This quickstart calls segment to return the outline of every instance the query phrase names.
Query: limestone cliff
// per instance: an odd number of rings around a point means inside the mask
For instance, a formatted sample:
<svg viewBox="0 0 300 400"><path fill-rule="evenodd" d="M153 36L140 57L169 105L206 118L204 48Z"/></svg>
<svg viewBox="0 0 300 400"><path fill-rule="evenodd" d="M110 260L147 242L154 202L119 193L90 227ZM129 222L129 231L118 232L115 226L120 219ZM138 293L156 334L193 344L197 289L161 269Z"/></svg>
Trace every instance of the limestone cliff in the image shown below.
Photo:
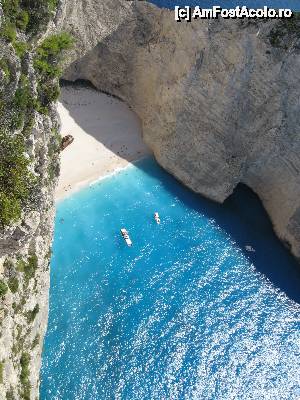
<svg viewBox="0 0 300 400"><path fill-rule="evenodd" d="M38 398L39 376L43 338L45 333L48 315L49 272L54 213L54 190L59 170L59 152L60 138L58 133L59 127L56 110L55 101L58 94L59 53L69 42L68 37L63 35L48 35L47 27L55 12L52 7L55 3L47 0L21 2L17 1L3 0L0 6L0 197L0 400L29 400Z"/></svg>
<svg viewBox="0 0 300 400"><path fill-rule="evenodd" d="M143 122L144 139L161 165L191 189L215 201L222 202L230 195L239 182L245 183L258 194L270 216L278 236L288 245L295 256L300 257L300 104L299 100L300 86L300 46L299 41L300 23L297 17L291 21L197 20L190 23L176 23L172 11L159 9L147 3L114 1L106 2L86 1L84 10L80 1L70 3L66 0L57 23L58 27L63 26L74 34L79 44L68 63L64 76L68 80L84 79L89 80L99 89L121 97L137 112Z"/></svg>

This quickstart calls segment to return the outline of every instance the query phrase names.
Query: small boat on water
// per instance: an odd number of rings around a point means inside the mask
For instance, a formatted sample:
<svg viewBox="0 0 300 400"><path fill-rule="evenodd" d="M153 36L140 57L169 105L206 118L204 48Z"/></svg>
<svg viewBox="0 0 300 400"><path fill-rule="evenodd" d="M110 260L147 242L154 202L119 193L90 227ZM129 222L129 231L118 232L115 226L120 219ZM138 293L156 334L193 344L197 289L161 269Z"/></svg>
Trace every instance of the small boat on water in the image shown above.
<svg viewBox="0 0 300 400"><path fill-rule="evenodd" d="M124 239L126 243L129 247L132 246L132 242L129 236L128 232L125 228L121 228L120 230L121 234Z"/></svg>
<svg viewBox="0 0 300 400"><path fill-rule="evenodd" d="M155 212L154 214L154 218L157 224L160 224L160 218L158 212Z"/></svg>
<svg viewBox="0 0 300 400"><path fill-rule="evenodd" d="M255 250L252 246L248 245L246 245L245 248L248 252L255 252Z"/></svg>

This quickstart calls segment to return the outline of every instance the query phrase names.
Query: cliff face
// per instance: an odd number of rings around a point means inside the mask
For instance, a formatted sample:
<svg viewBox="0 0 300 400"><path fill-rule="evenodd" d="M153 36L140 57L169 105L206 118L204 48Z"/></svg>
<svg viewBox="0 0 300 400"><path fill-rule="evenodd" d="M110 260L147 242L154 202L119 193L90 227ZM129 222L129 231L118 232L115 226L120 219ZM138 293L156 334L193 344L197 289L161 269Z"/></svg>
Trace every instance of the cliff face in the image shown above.
<svg viewBox="0 0 300 400"><path fill-rule="evenodd" d="M300 65L299 19L292 22L273 21L197 20L190 23L176 23L172 11L158 9L150 4L115 1L105 5L89 0L84 10L66 1L57 23L71 31L78 40L79 45L66 65L64 77L69 80L84 79L89 80L99 89L121 97L137 112L143 122L144 139L161 165L191 189L215 201L222 202L230 195L239 182L245 183L258 194L270 216L278 236L288 245L295 256L300 257L300 127L300 105L299 101L300 85L299 69ZM95 21L95 15L105 16L104 24ZM115 11L108 13L108 7Z"/></svg>
<svg viewBox="0 0 300 400"><path fill-rule="evenodd" d="M38 398L39 376L43 338L45 333L48 315L49 272L54 213L54 190L59 170L59 127L54 100L57 78L45 52L46 46L42 46L44 34L53 13L48 8L49 2L43 0L38 3L31 2L32 6L24 9L18 1L10 2L10 0L0 4L0 197L0 399L15 400L23 399L29 400Z"/></svg>

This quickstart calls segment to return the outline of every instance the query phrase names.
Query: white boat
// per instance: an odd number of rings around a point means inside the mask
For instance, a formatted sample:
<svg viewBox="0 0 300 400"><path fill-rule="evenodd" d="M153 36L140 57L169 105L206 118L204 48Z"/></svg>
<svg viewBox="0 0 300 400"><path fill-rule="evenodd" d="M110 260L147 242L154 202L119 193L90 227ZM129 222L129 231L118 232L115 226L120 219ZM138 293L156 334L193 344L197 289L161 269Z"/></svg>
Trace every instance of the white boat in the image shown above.
<svg viewBox="0 0 300 400"><path fill-rule="evenodd" d="M156 224L160 224L160 218L158 212L155 212L154 215L155 221L158 223Z"/></svg>
<svg viewBox="0 0 300 400"><path fill-rule="evenodd" d="M252 246L248 245L246 245L245 248L248 252L255 252L255 250Z"/></svg>
<svg viewBox="0 0 300 400"><path fill-rule="evenodd" d="M132 246L132 242L129 236L128 232L125 228L121 228L123 229L120 229L121 234L124 239L126 243L129 247Z"/></svg>

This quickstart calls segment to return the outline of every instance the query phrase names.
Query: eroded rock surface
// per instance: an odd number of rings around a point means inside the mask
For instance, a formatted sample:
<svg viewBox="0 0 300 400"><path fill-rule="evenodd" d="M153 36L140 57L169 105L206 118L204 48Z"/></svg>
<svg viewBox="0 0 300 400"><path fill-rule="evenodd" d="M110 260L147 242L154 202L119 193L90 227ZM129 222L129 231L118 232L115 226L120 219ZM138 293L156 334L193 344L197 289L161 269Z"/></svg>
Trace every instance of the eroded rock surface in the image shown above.
<svg viewBox="0 0 300 400"><path fill-rule="evenodd" d="M65 78L69 80L84 79L89 80L99 89L121 97L136 111L142 120L144 139L162 166L191 189L215 201L222 202L230 195L239 182L245 183L258 194L270 216L278 236L289 246L294 255L300 258L300 130L299 126L300 118L300 67L299 22L287 32L280 21L197 20L190 23L176 23L172 11L159 9L147 3L119 1L101 2L90 0L85 2L85 10L66 0L57 22L58 29L66 28L76 36L78 45L70 60L66 62Z"/></svg>
<svg viewBox="0 0 300 400"><path fill-rule="evenodd" d="M42 79L34 65L38 40L42 38L42 29L35 34L16 28L10 20L10 13L23 11L12 7L18 7L18 2L5 2L5 17L0 3L0 190L0 379L0 400L36 400L39 396L39 377L43 339L46 330L48 315L49 281L49 267L53 232L54 208L54 190L59 172L59 125L55 105L52 100L42 110L42 104L38 102L38 92L42 84L49 84L43 87L43 92L55 88L52 84L53 79ZM46 32L47 20L43 26Z"/></svg>

